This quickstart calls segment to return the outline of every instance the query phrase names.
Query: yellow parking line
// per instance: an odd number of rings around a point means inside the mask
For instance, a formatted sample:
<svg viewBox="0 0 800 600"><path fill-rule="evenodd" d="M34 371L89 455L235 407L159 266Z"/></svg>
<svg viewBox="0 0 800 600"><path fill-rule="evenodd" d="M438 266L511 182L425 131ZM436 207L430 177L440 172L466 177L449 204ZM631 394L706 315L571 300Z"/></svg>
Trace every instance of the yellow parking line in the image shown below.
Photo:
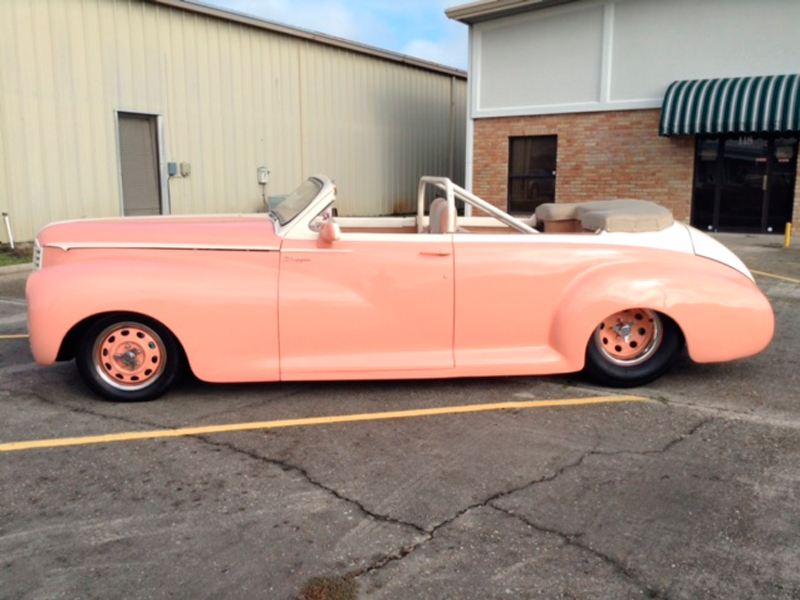
<svg viewBox="0 0 800 600"><path fill-rule="evenodd" d="M602 397L497 403L374 413L318 417L209 426L121 433L82 437L38 440L4 443L0 444L0 452L104 443L210 434L261 429L269 429L395 419L482 412L502 410L584 405L620 402L647 402L648 398L637 396L608 396Z"/></svg>
<svg viewBox="0 0 800 600"><path fill-rule="evenodd" d="M29 338L29 334L0 334L0 340L7 339L27 339Z"/></svg>
<svg viewBox="0 0 800 600"><path fill-rule="evenodd" d="M751 268L751 273L780 280L798 284L800 284L800 280L778 275L770 273L753 270Z"/></svg>

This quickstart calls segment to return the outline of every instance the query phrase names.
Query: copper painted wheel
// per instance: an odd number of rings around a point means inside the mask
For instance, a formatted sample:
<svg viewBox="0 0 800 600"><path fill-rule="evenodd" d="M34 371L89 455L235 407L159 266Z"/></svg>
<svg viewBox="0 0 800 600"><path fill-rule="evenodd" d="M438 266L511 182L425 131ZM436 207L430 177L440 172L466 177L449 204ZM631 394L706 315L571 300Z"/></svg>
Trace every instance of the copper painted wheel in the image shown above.
<svg viewBox="0 0 800 600"><path fill-rule="evenodd" d="M635 308L617 312L603 319L595 329L587 344L584 371L594 382L609 386L629 388L648 384L667 372L679 355L684 345L684 337L679 325L668 316L649 309Z"/></svg>
<svg viewBox="0 0 800 600"><path fill-rule="evenodd" d="M660 318L655 312L645 309L629 309L614 314L606 318L598 325L594 335L596 345L602 356L612 364L624 367L631 367L644 363L654 355L660 346L663 338L663 326Z"/></svg>
<svg viewBox="0 0 800 600"><path fill-rule="evenodd" d="M144 388L154 383L163 373L166 362L166 349L162 338L152 329L144 324L131 322L121 322L110 326L96 337L92 353L93 365L99 377L108 385L116 389L132 391Z"/></svg>
<svg viewBox="0 0 800 600"><path fill-rule="evenodd" d="M102 398L116 402L133 402L155 400L171 388L187 365L186 357L178 340L166 326L152 318L134 313L110 313L98 317L82 331L75 350L76 366L85 384Z"/></svg>

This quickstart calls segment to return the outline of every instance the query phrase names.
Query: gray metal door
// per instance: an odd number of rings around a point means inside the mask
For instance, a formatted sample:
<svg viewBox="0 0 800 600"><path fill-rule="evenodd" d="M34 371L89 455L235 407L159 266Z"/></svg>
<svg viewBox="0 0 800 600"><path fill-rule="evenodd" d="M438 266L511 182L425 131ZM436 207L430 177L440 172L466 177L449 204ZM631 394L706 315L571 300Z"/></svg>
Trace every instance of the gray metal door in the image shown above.
<svg viewBox="0 0 800 600"><path fill-rule="evenodd" d="M123 203L123 212L124 216L157 215L162 213L162 203L159 168L157 120L155 116L126 113L118 113L119 142L120 146L119 150Z"/></svg>

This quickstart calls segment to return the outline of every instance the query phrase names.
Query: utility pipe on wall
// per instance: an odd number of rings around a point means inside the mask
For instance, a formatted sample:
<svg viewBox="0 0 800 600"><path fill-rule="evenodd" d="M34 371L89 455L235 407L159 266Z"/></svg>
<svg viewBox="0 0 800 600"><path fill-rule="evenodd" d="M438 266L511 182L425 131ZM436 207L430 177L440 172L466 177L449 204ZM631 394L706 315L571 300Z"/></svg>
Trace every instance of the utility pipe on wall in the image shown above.
<svg viewBox="0 0 800 600"><path fill-rule="evenodd" d="M10 219L9 218L8 213L3 212L2 215L4 220L7 233L9 241L9 244L12 250L15 249L10 223Z"/></svg>

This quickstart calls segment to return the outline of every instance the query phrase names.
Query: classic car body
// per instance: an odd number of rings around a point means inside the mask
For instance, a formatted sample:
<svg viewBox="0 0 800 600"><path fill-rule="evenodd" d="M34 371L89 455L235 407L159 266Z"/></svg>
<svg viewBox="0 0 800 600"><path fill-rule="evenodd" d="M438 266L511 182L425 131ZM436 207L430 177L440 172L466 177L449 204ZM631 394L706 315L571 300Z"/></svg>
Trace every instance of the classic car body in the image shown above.
<svg viewBox="0 0 800 600"><path fill-rule="evenodd" d="M574 205L566 219L545 221L545 234L499 210L443 178L422 178L416 217L338 218L332 208L337 189L329 179L319 175L311 178L268 215L127 218L59 223L41 229L36 242L36 267L27 284L31 346L36 361L43 365L76 358L81 375L96 393L118 401L156 398L168 388L185 363L200 380L216 382L382 378L417 378L568 373L586 369L601 382L621 386L642 385L664 373L685 342L691 359L702 363L749 357L766 347L773 335L773 311L742 262L710 237L642 204ZM457 216L456 200L464 201L484 216ZM430 188L442 194L426 210ZM574 233L547 233L567 223ZM580 224L591 223L594 231L582 231Z"/></svg>

